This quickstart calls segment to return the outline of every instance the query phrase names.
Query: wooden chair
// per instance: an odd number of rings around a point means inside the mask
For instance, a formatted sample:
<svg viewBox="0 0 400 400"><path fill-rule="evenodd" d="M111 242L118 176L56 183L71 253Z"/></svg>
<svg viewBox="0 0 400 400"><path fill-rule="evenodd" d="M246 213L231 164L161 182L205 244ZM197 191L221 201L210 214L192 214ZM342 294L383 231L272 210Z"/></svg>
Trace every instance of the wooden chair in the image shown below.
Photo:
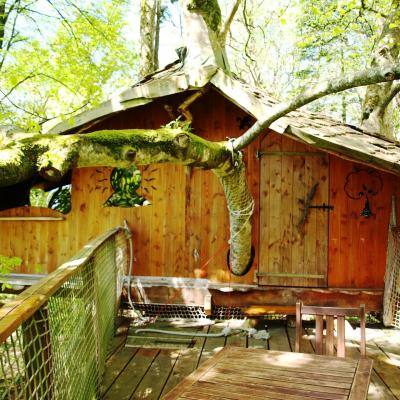
<svg viewBox="0 0 400 400"><path fill-rule="evenodd" d="M323 334L324 316L326 320L326 337L325 341L326 349L325 355L334 355L334 319L336 316L337 322L337 357L345 357L345 316L356 316L360 318L360 328L361 334L360 349L361 357L366 357L365 315L365 306L361 305L357 308L324 307L314 306L305 306L300 302L296 302L296 335L295 352L301 352L302 324L302 315L315 315L316 321L316 354L324 354L323 349Z"/></svg>

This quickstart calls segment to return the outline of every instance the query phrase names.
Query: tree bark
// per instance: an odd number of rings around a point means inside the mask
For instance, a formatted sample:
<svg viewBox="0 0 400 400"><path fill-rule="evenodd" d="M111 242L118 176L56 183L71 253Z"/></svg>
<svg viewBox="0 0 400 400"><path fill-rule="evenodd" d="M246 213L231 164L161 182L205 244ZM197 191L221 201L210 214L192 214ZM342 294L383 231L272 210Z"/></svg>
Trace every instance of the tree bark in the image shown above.
<svg viewBox="0 0 400 400"><path fill-rule="evenodd" d="M393 107L388 99L391 93L392 82L386 82L369 86L366 91L362 112L361 127L381 135L390 139L394 139L394 128L392 120ZM393 3L393 10L389 16L382 22L382 29L371 64L372 67L383 67L398 61L400 49L400 28L398 25L400 22L400 2L396 0Z"/></svg>
<svg viewBox="0 0 400 400"><path fill-rule="evenodd" d="M373 68L328 81L306 89L291 101L287 103L281 103L271 108L269 114L262 120L257 122L241 136L234 140L233 144L234 150L241 150L253 141L267 128L275 121L289 113L315 100L330 94L337 93L355 87L370 85L383 82L388 82L400 79L400 64L392 64L377 68Z"/></svg>
<svg viewBox="0 0 400 400"><path fill-rule="evenodd" d="M225 49L220 43L219 38L221 26L221 11L217 0L181 0L181 5L183 12L184 23L183 24L184 30L183 35L187 52L186 62L193 66L200 66L204 64L214 64L218 66L228 73L230 73L229 65Z"/></svg>
<svg viewBox="0 0 400 400"><path fill-rule="evenodd" d="M158 21L158 4L160 0L141 0L140 34L141 47L139 65L139 73L141 77L147 76L153 72L158 68L158 55L156 58L156 45L157 31L159 28L159 24L155 22Z"/></svg>

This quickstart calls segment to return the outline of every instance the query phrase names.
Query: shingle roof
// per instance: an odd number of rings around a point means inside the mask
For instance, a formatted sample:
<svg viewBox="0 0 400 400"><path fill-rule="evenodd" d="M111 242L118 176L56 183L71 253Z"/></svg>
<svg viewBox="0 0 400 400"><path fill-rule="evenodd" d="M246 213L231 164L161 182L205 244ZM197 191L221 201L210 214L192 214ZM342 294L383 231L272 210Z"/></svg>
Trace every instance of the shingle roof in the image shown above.
<svg viewBox="0 0 400 400"><path fill-rule="evenodd" d="M265 91L251 86L235 78L229 76L216 66L205 66L194 69L178 62L172 64L166 68L151 75L103 103L96 108L84 112L67 121L61 122L47 132L52 133L72 133L91 125L110 116L115 113L146 104L158 98L186 91L197 90L211 84L224 96L256 119L262 119L278 101ZM344 124L327 115L320 113L314 113L301 109L292 112L273 123L270 129L334 154L396 173L400 175L400 144L377 136L350 125Z"/></svg>

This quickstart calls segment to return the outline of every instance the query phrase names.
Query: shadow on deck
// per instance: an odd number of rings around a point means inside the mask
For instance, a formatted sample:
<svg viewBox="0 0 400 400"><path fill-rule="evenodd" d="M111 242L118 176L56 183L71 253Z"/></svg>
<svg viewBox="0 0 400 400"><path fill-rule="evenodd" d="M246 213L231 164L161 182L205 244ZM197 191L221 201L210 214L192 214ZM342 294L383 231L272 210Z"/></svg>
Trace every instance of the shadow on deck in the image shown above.
<svg viewBox="0 0 400 400"><path fill-rule="evenodd" d="M115 340L108 361L102 384L102 399L114 400L145 399L158 399L167 393L196 368L219 351L226 345L284 351L294 351L295 328L287 327L285 320L246 320L247 326L254 326L258 329L267 329L271 338L267 340L250 338L243 334L236 334L226 337L203 338L186 336L182 337L152 333L135 334L135 328L129 328L129 322L124 321ZM367 327L367 356L375 361L368 396L369 400L400 399L400 330L384 329L380 327ZM217 333L228 323L227 321L208 326L178 326L165 322L156 322L147 327L181 331ZM346 355L352 358L359 357L358 344L359 332L346 322ZM315 345L312 330L306 327L302 350L307 353L314 353ZM228 393L226 399L230 398Z"/></svg>

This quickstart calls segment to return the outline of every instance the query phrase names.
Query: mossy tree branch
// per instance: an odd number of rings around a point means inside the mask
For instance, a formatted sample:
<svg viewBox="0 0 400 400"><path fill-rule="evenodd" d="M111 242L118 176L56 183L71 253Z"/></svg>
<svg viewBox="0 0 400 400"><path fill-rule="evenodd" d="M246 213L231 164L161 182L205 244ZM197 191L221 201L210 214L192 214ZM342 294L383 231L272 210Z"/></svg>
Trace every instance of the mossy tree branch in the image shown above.
<svg viewBox="0 0 400 400"><path fill-rule="evenodd" d="M38 174L47 180L58 181L71 169L77 167L93 167L98 166L127 167L133 163L137 165L144 165L156 163L176 163L209 169L220 168L229 164L231 153L224 142L210 142L186 131L177 129L162 128L157 130L121 130L99 131L87 134L63 135L30 135L26 138L20 138L15 141L9 141L0 151L0 187L13 185Z"/></svg>
<svg viewBox="0 0 400 400"><path fill-rule="evenodd" d="M345 76L320 83L313 87L307 88L291 101L280 103L273 107L263 120L258 121L242 135L236 139L233 144L235 150L241 150L253 141L267 128L275 121L289 113L301 107L327 95L340 92L351 88L370 85L385 82L389 82L400 79L400 64L393 64L377 68L368 69Z"/></svg>

